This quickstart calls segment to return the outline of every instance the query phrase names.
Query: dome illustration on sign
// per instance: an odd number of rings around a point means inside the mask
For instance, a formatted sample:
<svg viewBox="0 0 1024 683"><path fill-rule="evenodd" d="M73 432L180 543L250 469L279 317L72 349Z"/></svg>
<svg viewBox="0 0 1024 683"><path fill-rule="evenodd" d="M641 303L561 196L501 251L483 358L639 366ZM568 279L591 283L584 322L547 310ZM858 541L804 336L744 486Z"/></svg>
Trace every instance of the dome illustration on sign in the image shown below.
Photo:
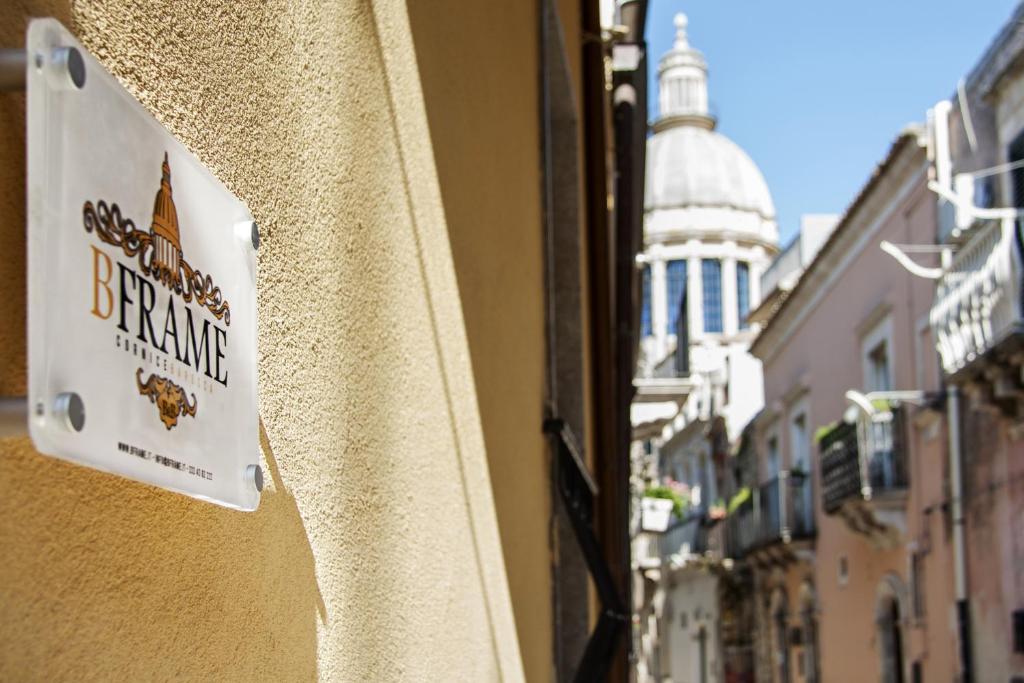
<svg viewBox="0 0 1024 683"><path fill-rule="evenodd" d="M192 267L184 256L181 240L181 232L171 184L171 170L166 152L162 164L162 178L155 199L150 231L139 230L131 219L122 216L120 207L115 203L108 205L103 199L94 204L87 200L83 207L83 222L86 232L95 232L102 241L121 248L126 256L137 257L140 268L145 275L152 276L187 302L195 301L224 323L230 326L230 305L211 277Z"/></svg>
<svg viewBox="0 0 1024 683"><path fill-rule="evenodd" d="M154 248L153 259L153 272L156 278L166 285L172 287L180 286L181 243L177 212L173 199L173 191L171 185L171 172L166 152L162 165L162 178L160 188L155 196L151 230Z"/></svg>

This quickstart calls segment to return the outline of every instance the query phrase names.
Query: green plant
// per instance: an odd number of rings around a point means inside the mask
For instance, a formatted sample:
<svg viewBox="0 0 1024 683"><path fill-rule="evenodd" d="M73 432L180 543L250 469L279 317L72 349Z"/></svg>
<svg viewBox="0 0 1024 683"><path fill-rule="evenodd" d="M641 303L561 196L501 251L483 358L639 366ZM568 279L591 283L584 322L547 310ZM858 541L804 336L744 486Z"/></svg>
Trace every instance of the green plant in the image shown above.
<svg viewBox="0 0 1024 683"><path fill-rule="evenodd" d="M727 514L732 514L741 506L751 498L751 489L748 487L743 487L733 495L728 504L727 509Z"/></svg>
<svg viewBox="0 0 1024 683"><path fill-rule="evenodd" d="M830 434L840 425L840 421L834 421L818 428L815 432L813 437L816 444L820 444L820 442Z"/></svg>
<svg viewBox="0 0 1024 683"><path fill-rule="evenodd" d="M875 399L871 400L871 404L875 410L882 412L890 412L892 408L891 402L887 399Z"/></svg>
<svg viewBox="0 0 1024 683"><path fill-rule="evenodd" d="M660 485L649 487L644 493L645 497L669 500L673 503L673 512L679 519L683 519L685 513L689 506L689 501L685 499L677 492L667 486Z"/></svg>

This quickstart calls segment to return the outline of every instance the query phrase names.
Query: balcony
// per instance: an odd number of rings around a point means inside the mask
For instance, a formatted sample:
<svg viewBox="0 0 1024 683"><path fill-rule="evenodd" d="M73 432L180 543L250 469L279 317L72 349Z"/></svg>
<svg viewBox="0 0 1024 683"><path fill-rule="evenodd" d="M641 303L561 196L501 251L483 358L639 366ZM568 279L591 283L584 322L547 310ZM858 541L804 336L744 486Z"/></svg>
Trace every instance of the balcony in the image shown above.
<svg viewBox="0 0 1024 683"><path fill-rule="evenodd" d="M841 422L820 438L822 503L825 513L840 516L853 531L866 535L886 545L896 541L905 528L905 505L908 482L905 440L906 407L893 404L869 417L861 416L854 423Z"/></svg>
<svg viewBox="0 0 1024 683"><path fill-rule="evenodd" d="M666 559L678 554L684 559L691 556L702 555L708 550L708 532L703 514L694 514L668 528L661 538L661 554Z"/></svg>
<svg viewBox="0 0 1024 683"><path fill-rule="evenodd" d="M751 492L751 496L727 516L725 524L726 550L731 557L740 558L756 556L785 563L791 560L799 548L797 542L813 539L815 532L811 477L799 472L781 472L779 476L761 485Z"/></svg>
<svg viewBox="0 0 1024 683"><path fill-rule="evenodd" d="M1008 412L1016 410L1016 403L1021 396L1019 347L1024 329L1021 305L1022 270L1020 249L1016 238L1016 222L1011 218L979 222L973 227L969 238L956 253L950 266L939 280L930 318L944 372L957 383L979 378L994 403Z"/></svg>
<svg viewBox="0 0 1024 683"><path fill-rule="evenodd" d="M645 570L658 569L661 565L662 561L660 539L660 534L649 532L639 532L633 540L632 549L634 569Z"/></svg>
<svg viewBox="0 0 1024 683"><path fill-rule="evenodd" d="M694 386L690 375L688 334L685 323L686 319L685 308L679 314L675 339L670 337L669 342L672 347L667 355L654 365L648 377L638 377L634 379L635 394L634 402L645 403L674 401L681 405L688 397Z"/></svg>
<svg viewBox="0 0 1024 683"><path fill-rule="evenodd" d="M720 525L710 522L703 512L690 515L682 521L677 520L662 533L642 531L635 536L632 544L633 568L642 571L649 576L658 575L664 566L669 565L678 568L697 561L721 559L721 534L716 532Z"/></svg>

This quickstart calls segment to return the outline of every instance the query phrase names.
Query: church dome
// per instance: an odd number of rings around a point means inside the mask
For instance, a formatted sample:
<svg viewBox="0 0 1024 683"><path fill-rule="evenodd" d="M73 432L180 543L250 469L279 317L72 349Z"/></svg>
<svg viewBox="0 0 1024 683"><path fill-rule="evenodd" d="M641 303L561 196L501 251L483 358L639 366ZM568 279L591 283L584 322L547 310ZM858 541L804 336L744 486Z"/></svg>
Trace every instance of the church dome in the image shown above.
<svg viewBox="0 0 1024 683"><path fill-rule="evenodd" d="M650 210L696 207L714 207L756 212L765 220L774 220L775 209L764 177L754 162L739 146L723 135L703 127L687 125L667 128L649 138L647 153L647 179L645 210Z"/></svg>
<svg viewBox="0 0 1024 683"><path fill-rule="evenodd" d="M715 130L716 120L708 113L707 64L702 53L688 43L686 15L678 14L675 19L676 35L672 48L659 61L659 101L660 117L653 125L654 135L648 140L645 207L648 212L696 207L723 209L757 214L760 221L774 222L775 209L764 177L754 162L737 144Z"/></svg>

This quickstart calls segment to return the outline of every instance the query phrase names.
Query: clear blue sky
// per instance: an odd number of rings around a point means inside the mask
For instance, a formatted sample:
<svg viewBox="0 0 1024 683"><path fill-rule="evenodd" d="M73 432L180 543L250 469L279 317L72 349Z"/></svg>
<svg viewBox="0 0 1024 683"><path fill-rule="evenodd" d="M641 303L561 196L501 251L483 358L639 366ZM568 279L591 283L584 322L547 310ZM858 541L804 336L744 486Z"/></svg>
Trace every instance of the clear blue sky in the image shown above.
<svg viewBox="0 0 1024 683"><path fill-rule="evenodd" d="M925 121L926 110L939 100L953 96L959 77L966 75L1013 12L1015 0L650 0L647 30L650 68L650 116L657 115L657 61L670 47L674 36L673 15L680 10L688 15L690 44L704 52L709 65L709 98L719 117L718 130L742 146L763 171L774 199L783 244L795 234L802 213L841 213L851 202L904 124Z"/></svg>

